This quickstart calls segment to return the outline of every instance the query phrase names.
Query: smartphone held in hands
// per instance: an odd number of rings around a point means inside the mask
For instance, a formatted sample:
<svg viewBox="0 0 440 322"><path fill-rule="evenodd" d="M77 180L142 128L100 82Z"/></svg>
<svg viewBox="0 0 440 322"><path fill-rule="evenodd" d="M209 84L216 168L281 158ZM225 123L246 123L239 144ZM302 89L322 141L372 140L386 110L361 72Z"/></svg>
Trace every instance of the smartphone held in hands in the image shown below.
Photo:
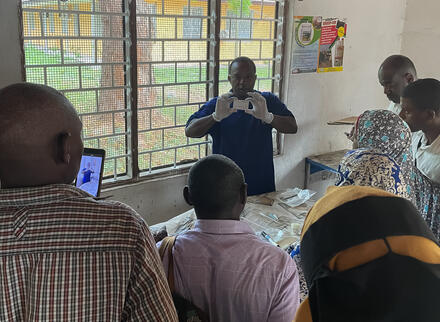
<svg viewBox="0 0 440 322"><path fill-rule="evenodd" d="M239 110L247 110L249 107L249 101L247 100L241 100L235 99L233 103L233 108Z"/></svg>

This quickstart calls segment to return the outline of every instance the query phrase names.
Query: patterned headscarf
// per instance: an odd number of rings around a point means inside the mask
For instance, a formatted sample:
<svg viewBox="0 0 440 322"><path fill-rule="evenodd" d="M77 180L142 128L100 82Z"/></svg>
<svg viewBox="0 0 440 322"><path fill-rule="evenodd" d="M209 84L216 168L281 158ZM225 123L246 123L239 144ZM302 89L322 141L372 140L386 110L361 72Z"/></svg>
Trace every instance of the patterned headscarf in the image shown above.
<svg viewBox="0 0 440 322"><path fill-rule="evenodd" d="M411 131L407 125L399 116L392 112L387 110L367 110L359 118L356 126L355 135L357 139L359 148L376 149L388 155L401 165L412 165L411 142Z"/></svg>
<svg viewBox="0 0 440 322"><path fill-rule="evenodd" d="M348 152L341 161L338 169L339 179L336 185L341 186L351 185L368 186L384 190L410 200L411 187L407 183L398 163L386 154L376 150L357 149Z"/></svg>
<svg viewBox="0 0 440 322"><path fill-rule="evenodd" d="M354 140L358 142L358 148L374 149L386 154L396 161L400 167L400 171L405 181L410 187L410 193L409 198L414 203L433 232L436 237L440 239L440 185L434 183L421 173L414 165L411 150L411 133L406 123L396 114L387 110L367 110L358 119L354 133Z"/></svg>
<svg viewBox="0 0 440 322"><path fill-rule="evenodd" d="M304 222L301 238L302 266L309 290L308 297L301 303L293 322L354 321L431 321L438 320L440 309L438 302L438 291L440 287L440 247L434 236L411 202L387 192L369 187L347 186L329 188L323 198L317 201L308 214ZM418 292L412 290L423 290L423 296Z"/></svg>

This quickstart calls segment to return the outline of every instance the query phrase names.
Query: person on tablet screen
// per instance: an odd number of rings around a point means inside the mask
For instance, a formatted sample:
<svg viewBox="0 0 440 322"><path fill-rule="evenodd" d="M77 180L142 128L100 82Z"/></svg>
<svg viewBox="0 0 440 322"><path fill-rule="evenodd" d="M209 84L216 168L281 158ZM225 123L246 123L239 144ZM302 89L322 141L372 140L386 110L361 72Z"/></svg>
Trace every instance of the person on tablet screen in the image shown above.
<svg viewBox="0 0 440 322"><path fill-rule="evenodd" d="M269 92L260 92L253 89L257 78L255 64L249 57L238 57L231 62L228 69L228 79L232 88L229 92L214 98L202 106L200 110L190 116L186 125L185 132L187 137L198 138L210 134L213 141L213 153L225 155L235 161L243 171L248 185L248 195L254 195L274 191L275 187L273 159L272 127L282 133L296 133L298 128L295 118L286 106L278 97Z"/></svg>
<svg viewBox="0 0 440 322"><path fill-rule="evenodd" d="M87 183L91 181L91 176L94 172L92 168L91 169L91 164L89 161L87 164L87 167L82 169L83 178L82 182L83 184Z"/></svg>

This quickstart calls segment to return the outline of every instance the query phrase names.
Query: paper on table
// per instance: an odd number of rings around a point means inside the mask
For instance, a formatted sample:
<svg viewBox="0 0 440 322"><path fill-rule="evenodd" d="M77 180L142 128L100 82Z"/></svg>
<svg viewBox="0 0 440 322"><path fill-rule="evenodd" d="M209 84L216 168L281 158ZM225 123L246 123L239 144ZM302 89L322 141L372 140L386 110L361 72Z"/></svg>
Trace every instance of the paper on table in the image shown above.
<svg viewBox="0 0 440 322"><path fill-rule="evenodd" d="M269 235L282 248L286 248L299 240L303 222L308 211L312 206L316 200L310 199L315 193L309 190L302 190L298 188L294 188L285 191L269 193L258 196L270 199L272 201L272 205L248 202L245 207L240 219L249 224L256 234L260 237L262 231ZM193 208L188 211L163 223L150 226L150 230L158 230L165 225L167 229L168 235L175 235L193 228L196 218ZM294 207L289 205L288 203L300 205Z"/></svg>

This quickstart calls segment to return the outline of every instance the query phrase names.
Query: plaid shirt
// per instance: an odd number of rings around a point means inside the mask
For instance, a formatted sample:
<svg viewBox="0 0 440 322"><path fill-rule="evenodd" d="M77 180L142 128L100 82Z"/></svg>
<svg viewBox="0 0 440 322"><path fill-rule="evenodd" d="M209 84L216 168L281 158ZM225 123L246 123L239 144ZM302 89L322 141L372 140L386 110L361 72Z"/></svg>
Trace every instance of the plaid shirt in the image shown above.
<svg viewBox="0 0 440 322"><path fill-rule="evenodd" d="M135 211L122 203L111 201L95 201L87 193L68 185L51 185L42 187L0 190L0 321L177 321L176 313L153 239L145 223Z"/></svg>

